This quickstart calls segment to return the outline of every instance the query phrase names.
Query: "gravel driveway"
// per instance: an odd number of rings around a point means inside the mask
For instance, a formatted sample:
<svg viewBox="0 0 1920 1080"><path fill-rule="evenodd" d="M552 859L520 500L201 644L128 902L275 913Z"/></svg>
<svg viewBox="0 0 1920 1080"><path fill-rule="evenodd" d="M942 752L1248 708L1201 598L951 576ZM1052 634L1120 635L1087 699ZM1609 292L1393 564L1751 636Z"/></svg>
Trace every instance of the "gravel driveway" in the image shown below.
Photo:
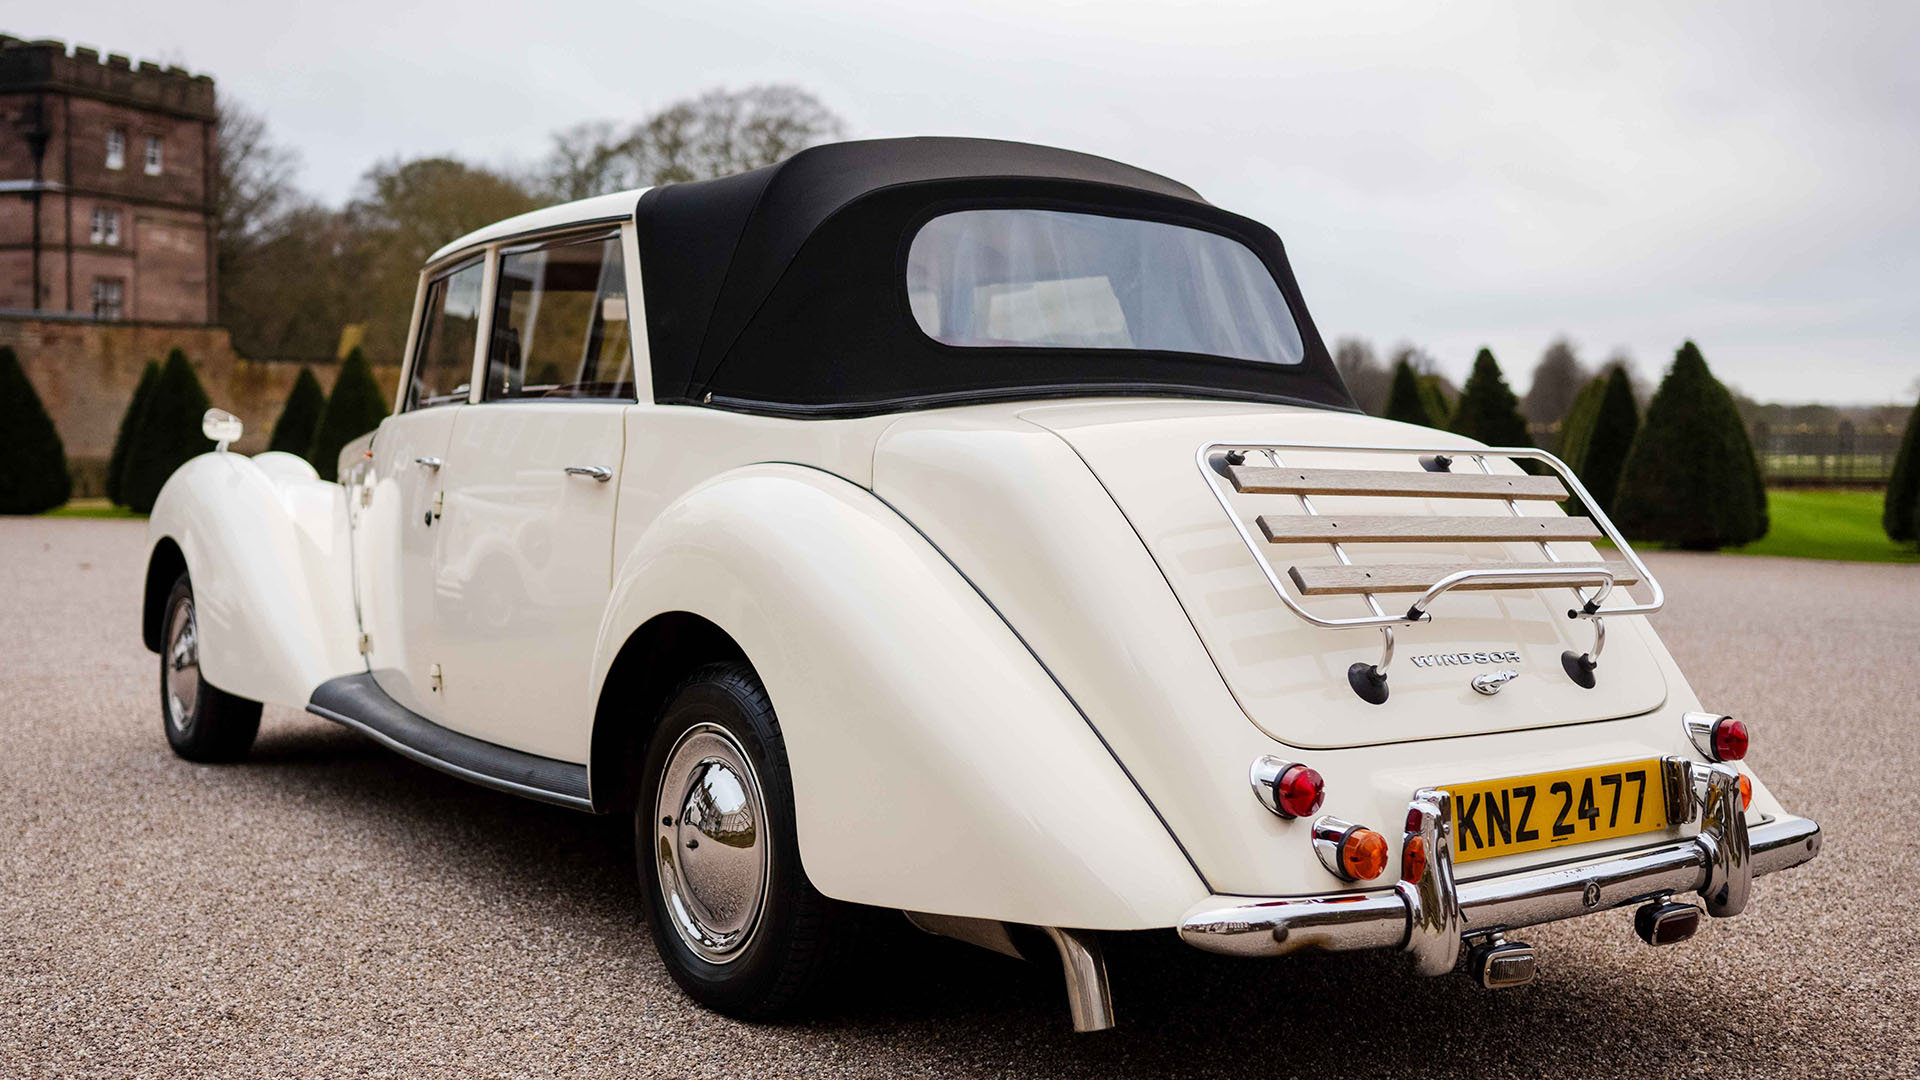
<svg viewBox="0 0 1920 1080"><path fill-rule="evenodd" d="M1531 987L1490 995L1462 976L1423 981L1393 955L1239 962L1191 951L1158 936L1128 937L1110 948L1120 1029L1096 1036L1071 1035L1057 974L879 921L829 1004L811 1018L776 1026L747 1026L696 1009L671 984L644 931L625 825L478 790L390 755L346 730L292 710L269 709L251 762L231 767L192 766L167 752L157 709L157 668L136 630L143 522L0 518L0 822L0 1076L1036 1075L1771 1076L1913 1076L1920 1071L1920 861L1888 811L1920 785L1920 568L1680 555L1652 559L1674 599L1656 622L1708 703L1758 721L1753 761L1786 804L1823 822L1827 844L1812 865L1760 881L1750 913L1668 951L1641 946L1624 911L1525 933L1541 950L1542 975Z"/></svg>

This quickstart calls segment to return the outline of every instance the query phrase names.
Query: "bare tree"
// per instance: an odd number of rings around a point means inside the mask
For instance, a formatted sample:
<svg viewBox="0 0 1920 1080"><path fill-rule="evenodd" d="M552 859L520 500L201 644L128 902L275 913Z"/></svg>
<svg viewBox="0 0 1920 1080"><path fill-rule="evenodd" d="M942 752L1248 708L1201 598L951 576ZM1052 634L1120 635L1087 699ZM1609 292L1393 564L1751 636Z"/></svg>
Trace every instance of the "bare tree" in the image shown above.
<svg viewBox="0 0 1920 1080"><path fill-rule="evenodd" d="M785 85L764 85L737 91L719 89L673 103L625 129L606 121L581 124L556 134L548 158L536 169L539 187L556 199L574 199L626 188L718 177L775 163L809 146L845 137L845 123L808 91Z"/></svg>
<svg viewBox="0 0 1920 1080"><path fill-rule="evenodd" d="M231 328L243 351L261 349L265 335L258 331L268 313L252 307L246 281L258 269L251 265L263 244L277 235L283 218L301 201L291 182L298 155L271 142L264 118L236 101L224 99L218 103L215 122L216 159L212 181L216 236L217 307L220 320Z"/></svg>
<svg viewBox="0 0 1920 1080"><path fill-rule="evenodd" d="M1592 377L1592 373L1580 362L1570 341L1560 336L1548 346L1533 373L1531 386L1521 404L1521 410L1531 426L1548 427L1559 423L1563 419L1581 390Z"/></svg>
<svg viewBox="0 0 1920 1080"><path fill-rule="evenodd" d="M1380 363L1371 344L1364 339L1348 337L1337 340L1334 352L1334 360L1338 371L1357 404L1368 413L1378 416L1384 411L1391 386L1392 368Z"/></svg>
<svg viewBox="0 0 1920 1080"><path fill-rule="evenodd" d="M260 239L298 198L291 181L299 158L295 152L272 143L263 116L228 98L218 103L215 122L217 158L213 187L214 205L223 256L230 245L237 250Z"/></svg>

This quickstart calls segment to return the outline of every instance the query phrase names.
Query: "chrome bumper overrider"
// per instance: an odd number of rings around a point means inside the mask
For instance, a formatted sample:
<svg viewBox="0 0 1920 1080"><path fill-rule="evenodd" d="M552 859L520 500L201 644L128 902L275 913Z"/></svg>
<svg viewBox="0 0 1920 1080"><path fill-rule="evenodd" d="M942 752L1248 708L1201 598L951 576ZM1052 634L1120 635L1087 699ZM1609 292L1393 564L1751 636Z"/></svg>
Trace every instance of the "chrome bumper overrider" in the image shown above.
<svg viewBox="0 0 1920 1080"><path fill-rule="evenodd" d="M1454 968L1465 937L1570 918L1678 893L1698 892L1711 916L1728 917L1743 911L1753 877L1798 865L1817 855L1822 837L1816 822L1791 816L1749 826L1742 812L1735 769L1672 758L1665 761L1671 821L1702 823L1698 835L1656 847L1546 868L1456 882L1452 860L1451 798L1444 790L1422 790L1409 805L1408 837L1422 837L1431 855L1419 882L1400 881L1391 889L1296 898L1212 897L1188 911L1179 928L1180 937L1196 947L1232 956L1278 956L1300 951L1400 948L1413 954L1419 971L1436 976Z"/></svg>

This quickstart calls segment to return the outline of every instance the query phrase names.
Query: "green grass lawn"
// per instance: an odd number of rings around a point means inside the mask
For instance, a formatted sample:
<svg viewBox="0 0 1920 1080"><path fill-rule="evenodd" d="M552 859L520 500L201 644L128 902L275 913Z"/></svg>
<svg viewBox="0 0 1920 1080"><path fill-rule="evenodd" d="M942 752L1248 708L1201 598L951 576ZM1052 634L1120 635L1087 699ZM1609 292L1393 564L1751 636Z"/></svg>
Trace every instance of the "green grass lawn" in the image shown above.
<svg viewBox="0 0 1920 1080"><path fill-rule="evenodd" d="M1884 492L1812 489L1776 489L1769 492L1770 531L1766 537L1751 544L1726 550L1732 553L1878 562L1920 562L1920 554L1910 545L1897 545L1888 539L1881 526Z"/></svg>
<svg viewBox="0 0 1920 1080"><path fill-rule="evenodd" d="M48 512L45 516L56 517L103 518L143 518L147 516L126 508L114 505L106 498L82 498L73 500L63 506Z"/></svg>

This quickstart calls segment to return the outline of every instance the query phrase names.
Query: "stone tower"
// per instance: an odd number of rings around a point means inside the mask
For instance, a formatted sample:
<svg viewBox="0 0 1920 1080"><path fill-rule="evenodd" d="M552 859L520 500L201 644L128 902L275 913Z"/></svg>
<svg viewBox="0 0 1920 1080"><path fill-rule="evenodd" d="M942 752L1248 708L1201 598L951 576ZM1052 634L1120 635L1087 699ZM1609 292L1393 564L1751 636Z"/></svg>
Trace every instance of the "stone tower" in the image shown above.
<svg viewBox="0 0 1920 1080"><path fill-rule="evenodd" d="M215 90L212 78L115 54L103 58L94 49L0 35L0 313L89 320L204 325L215 321Z"/></svg>

